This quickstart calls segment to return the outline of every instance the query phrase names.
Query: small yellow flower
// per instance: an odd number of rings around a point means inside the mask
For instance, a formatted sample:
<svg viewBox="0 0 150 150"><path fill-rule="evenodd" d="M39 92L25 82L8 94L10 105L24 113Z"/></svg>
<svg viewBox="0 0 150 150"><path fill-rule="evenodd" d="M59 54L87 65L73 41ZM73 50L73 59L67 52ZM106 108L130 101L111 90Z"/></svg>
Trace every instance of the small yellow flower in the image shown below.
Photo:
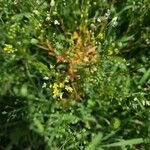
<svg viewBox="0 0 150 150"><path fill-rule="evenodd" d="M104 37L103 33L99 33L98 38L102 40L103 38L104 40Z"/></svg>
<svg viewBox="0 0 150 150"><path fill-rule="evenodd" d="M9 53L14 51L13 46L9 44L5 44L4 51Z"/></svg>
<svg viewBox="0 0 150 150"><path fill-rule="evenodd" d="M58 89L59 88L55 88L53 91L54 96L58 96L60 92Z"/></svg>
<svg viewBox="0 0 150 150"><path fill-rule="evenodd" d="M77 39L79 36L77 32L73 32L73 39Z"/></svg>
<svg viewBox="0 0 150 150"><path fill-rule="evenodd" d="M60 88L64 88L65 84L64 86L64 83L60 83L59 86Z"/></svg>
<svg viewBox="0 0 150 150"><path fill-rule="evenodd" d="M33 10L33 13L38 16L40 15L40 12L37 10Z"/></svg>
<svg viewBox="0 0 150 150"><path fill-rule="evenodd" d="M54 89L58 88L60 86L56 83L54 83L53 88Z"/></svg>
<svg viewBox="0 0 150 150"><path fill-rule="evenodd" d="M72 87L71 87L67 85L66 84L65 89L69 92L73 92L73 91Z"/></svg>
<svg viewBox="0 0 150 150"><path fill-rule="evenodd" d="M38 27L42 27L42 24L40 23L38 23Z"/></svg>
<svg viewBox="0 0 150 150"><path fill-rule="evenodd" d="M109 49L111 50L108 50L108 54L109 56L113 54L113 50Z"/></svg>
<svg viewBox="0 0 150 150"><path fill-rule="evenodd" d="M54 69L54 65L51 65L50 63L50 69Z"/></svg>

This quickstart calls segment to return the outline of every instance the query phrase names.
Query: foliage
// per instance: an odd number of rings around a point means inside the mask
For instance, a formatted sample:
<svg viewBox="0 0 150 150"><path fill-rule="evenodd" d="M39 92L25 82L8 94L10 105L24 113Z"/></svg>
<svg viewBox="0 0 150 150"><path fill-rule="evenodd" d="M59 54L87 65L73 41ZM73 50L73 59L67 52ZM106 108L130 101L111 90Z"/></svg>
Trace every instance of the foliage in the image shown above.
<svg viewBox="0 0 150 150"><path fill-rule="evenodd" d="M0 149L64 149L84 149L88 150L105 149L148 149L150 145L150 132L149 128L150 120L150 113L149 109L150 103L150 62L149 53L150 39L149 28L150 16L149 12L150 6L147 0L110 0L50 0L33 0L27 1L17 0L13 1L9 0L0 0L0 71L0 112Z"/></svg>

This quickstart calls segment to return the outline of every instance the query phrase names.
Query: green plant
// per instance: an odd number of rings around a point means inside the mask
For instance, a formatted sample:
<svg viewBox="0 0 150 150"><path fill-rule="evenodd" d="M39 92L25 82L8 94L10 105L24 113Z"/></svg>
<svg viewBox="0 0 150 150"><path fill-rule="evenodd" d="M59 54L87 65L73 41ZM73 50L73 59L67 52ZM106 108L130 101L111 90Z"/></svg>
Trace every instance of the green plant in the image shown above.
<svg viewBox="0 0 150 150"><path fill-rule="evenodd" d="M148 0L127 0L123 1L117 0L100 0L102 1L92 0L53 0L49 1L45 0L34 0L26 1L16 0L13 2L10 0L0 1L0 51L0 102L1 109L0 120L0 143L2 143L0 149L23 149L27 148L32 149L93 149L148 149L150 133L149 131L150 115L149 109L150 104L149 99L150 84L149 81L150 73L149 69L150 65L149 54L149 22L150 20Z"/></svg>

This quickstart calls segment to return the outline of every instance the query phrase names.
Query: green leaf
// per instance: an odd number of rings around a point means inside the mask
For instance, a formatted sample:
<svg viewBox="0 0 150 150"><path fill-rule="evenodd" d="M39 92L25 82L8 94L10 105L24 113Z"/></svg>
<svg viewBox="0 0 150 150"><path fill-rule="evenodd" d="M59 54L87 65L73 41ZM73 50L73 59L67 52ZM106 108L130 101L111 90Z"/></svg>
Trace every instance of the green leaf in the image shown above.
<svg viewBox="0 0 150 150"><path fill-rule="evenodd" d="M21 88L20 92L22 96L27 96L28 93L27 86L25 83Z"/></svg>
<svg viewBox="0 0 150 150"><path fill-rule="evenodd" d="M13 18L15 21L19 21L23 19L23 17L25 17L29 18L31 15L31 13L29 13L25 12L27 13L22 13L14 15Z"/></svg>
<svg viewBox="0 0 150 150"><path fill-rule="evenodd" d="M148 69L144 74L139 82L140 85L143 85L149 77L150 75L150 69Z"/></svg>
<svg viewBox="0 0 150 150"><path fill-rule="evenodd" d="M139 144L144 143L144 142L143 138L137 138L135 139L127 140L123 140L119 142L114 143L105 145L102 145L102 147L120 147L124 146L135 145Z"/></svg>
<svg viewBox="0 0 150 150"><path fill-rule="evenodd" d="M44 127L38 119L34 118L33 121L34 121L35 129L38 133L42 134L44 131Z"/></svg>
<svg viewBox="0 0 150 150"><path fill-rule="evenodd" d="M86 150L95 150L99 143L100 144L102 139L102 135L103 137L102 133L98 133L91 142L88 146L88 147L84 149Z"/></svg>
<svg viewBox="0 0 150 150"><path fill-rule="evenodd" d="M32 38L30 42L31 44L36 45L39 41L37 39L33 38Z"/></svg>
<svg viewBox="0 0 150 150"><path fill-rule="evenodd" d="M117 129L116 131L112 131L107 135L104 137L103 137L102 141L106 140L115 135L118 131Z"/></svg>
<svg viewBox="0 0 150 150"><path fill-rule="evenodd" d="M39 73L48 74L49 72L49 71L48 67L44 64L40 62L35 62L34 64L39 71L41 72Z"/></svg>

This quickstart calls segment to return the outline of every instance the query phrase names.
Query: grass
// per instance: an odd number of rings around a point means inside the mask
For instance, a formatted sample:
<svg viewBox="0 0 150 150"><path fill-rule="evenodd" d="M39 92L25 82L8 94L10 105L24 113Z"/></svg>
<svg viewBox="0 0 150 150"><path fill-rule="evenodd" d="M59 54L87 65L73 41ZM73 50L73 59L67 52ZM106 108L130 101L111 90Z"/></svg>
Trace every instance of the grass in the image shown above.
<svg viewBox="0 0 150 150"><path fill-rule="evenodd" d="M123 1L117 0L94 0L69 0L65 1L57 0L34 0L26 1L18 0L14 1L8 0L4 0L0 2L0 103L0 149L15 150L24 149L73 150L77 149L96 150L114 149L145 150L149 149L150 133L149 129L150 119L150 113L149 109L150 103L150 61L149 54L150 38L149 33L150 29L149 25L150 19L149 11L150 7L148 0L127 0Z"/></svg>

